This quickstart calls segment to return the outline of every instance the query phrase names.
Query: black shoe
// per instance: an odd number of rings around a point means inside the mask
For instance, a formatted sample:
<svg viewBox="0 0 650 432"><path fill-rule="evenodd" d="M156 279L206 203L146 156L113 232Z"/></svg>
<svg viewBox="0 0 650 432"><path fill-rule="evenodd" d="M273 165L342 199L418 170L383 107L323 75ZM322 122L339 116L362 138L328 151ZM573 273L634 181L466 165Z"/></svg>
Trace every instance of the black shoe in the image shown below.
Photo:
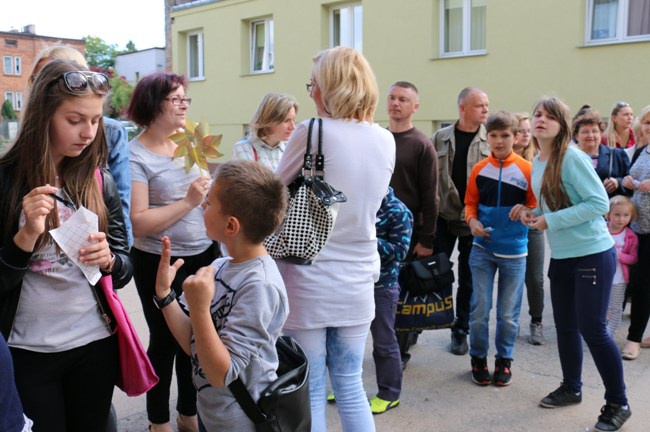
<svg viewBox="0 0 650 432"><path fill-rule="evenodd" d="M626 410L623 406L607 402L601 409L601 413L598 418L598 421L595 426L595 431L610 432L619 431L625 422L631 417L632 413L628 406Z"/></svg>
<svg viewBox="0 0 650 432"><path fill-rule="evenodd" d="M494 384L502 387L510 385L512 380L511 365L511 359L503 358L496 358L493 379Z"/></svg>
<svg viewBox="0 0 650 432"><path fill-rule="evenodd" d="M401 367L403 372L406 368L407 364L409 361L411 357L411 354L407 353L403 353L405 354L401 354Z"/></svg>
<svg viewBox="0 0 650 432"><path fill-rule="evenodd" d="M563 382L562 385L557 389L549 394L544 398L540 402L540 406L547 408L554 408L577 404L581 403L582 399L581 391L577 394L573 391L566 385Z"/></svg>
<svg viewBox="0 0 650 432"><path fill-rule="evenodd" d="M469 348L467 340L467 331L462 329L454 329L451 333L451 340L450 353L457 355L463 355L467 354Z"/></svg>
<svg viewBox="0 0 650 432"><path fill-rule="evenodd" d="M483 358L479 357L471 356L472 376L472 381L478 385L483 386L489 385L491 379L487 364L487 360L484 356Z"/></svg>

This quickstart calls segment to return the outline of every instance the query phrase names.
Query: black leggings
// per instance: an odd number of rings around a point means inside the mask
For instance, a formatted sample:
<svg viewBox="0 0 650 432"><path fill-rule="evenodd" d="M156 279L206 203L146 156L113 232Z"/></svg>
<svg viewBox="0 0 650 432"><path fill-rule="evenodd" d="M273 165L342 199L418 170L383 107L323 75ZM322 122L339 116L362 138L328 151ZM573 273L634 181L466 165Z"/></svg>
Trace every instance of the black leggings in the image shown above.
<svg viewBox="0 0 650 432"><path fill-rule="evenodd" d="M630 323L627 340L634 342L640 343L650 317L650 234L637 234L639 240L638 255L638 263L631 275L632 280L630 281L632 285L631 297L632 299Z"/></svg>
<svg viewBox="0 0 650 432"><path fill-rule="evenodd" d="M78 348L56 353L41 353L15 348L11 348L15 371L16 382L25 414L34 421L33 431L38 432L105 432L110 407L119 366L117 337L114 335Z"/></svg>
<svg viewBox="0 0 650 432"><path fill-rule="evenodd" d="M149 346L147 352L155 371L159 378L159 382L146 395L147 414L150 422L160 424L170 421L169 404L171 380L175 361L175 366L178 395L176 408L179 413L185 416L191 416L196 415L196 391L192 382L192 371L190 357L184 353L177 343L169 329L161 311L156 308L152 300L155 290L156 275L161 255L144 252L133 247L130 252L134 266L134 279L143 309L144 314L149 330ZM182 292L182 283L186 277L195 273L199 268L209 265L216 257L216 248L212 246L198 255L182 257L185 264L179 269L172 286L178 297ZM179 257L172 257L172 263Z"/></svg>

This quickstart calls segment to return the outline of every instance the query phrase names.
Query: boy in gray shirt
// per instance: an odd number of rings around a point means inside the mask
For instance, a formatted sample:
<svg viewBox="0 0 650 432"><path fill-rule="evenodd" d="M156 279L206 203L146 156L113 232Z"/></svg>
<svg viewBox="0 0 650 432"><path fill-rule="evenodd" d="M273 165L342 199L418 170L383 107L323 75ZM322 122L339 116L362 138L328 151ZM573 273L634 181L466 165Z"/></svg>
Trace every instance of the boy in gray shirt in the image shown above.
<svg viewBox="0 0 650 432"><path fill-rule="evenodd" d="M204 219L207 235L214 240L224 243L231 257L216 259L211 266L202 268L184 281L180 302L176 302L170 284L184 260L178 259L171 265L172 246L167 236L162 239L163 248L157 276L155 302L163 312L168 325L181 347L192 356L194 383L198 391L197 404L201 430L223 430L254 431L255 427L242 410L227 386L239 376L255 401L261 391L277 378L276 372L278 361L275 345L289 311L285 287L276 265L263 246L264 239L277 228L284 217L287 203L287 194L284 186L268 168L254 162L238 160L226 163L220 166L204 204Z"/></svg>

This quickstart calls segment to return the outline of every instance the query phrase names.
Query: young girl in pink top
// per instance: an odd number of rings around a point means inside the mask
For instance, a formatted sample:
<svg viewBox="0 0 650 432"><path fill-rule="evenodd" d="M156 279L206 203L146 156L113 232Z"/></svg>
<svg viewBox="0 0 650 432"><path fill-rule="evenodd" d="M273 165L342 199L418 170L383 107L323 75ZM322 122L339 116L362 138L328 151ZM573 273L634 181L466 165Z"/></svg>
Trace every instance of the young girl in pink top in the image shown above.
<svg viewBox="0 0 650 432"><path fill-rule="evenodd" d="M607 329L613 337L621 321L622 314L622 310L626 287L629 280L629 266L637 262L638 240L637 236L628 226L631 221L636 219L636 209L632 201L627 197L619 195L610 198L610 209L607 215L608 225L609 231L615 242L617 257L616 271L613 282L607 316Z"/></svg>

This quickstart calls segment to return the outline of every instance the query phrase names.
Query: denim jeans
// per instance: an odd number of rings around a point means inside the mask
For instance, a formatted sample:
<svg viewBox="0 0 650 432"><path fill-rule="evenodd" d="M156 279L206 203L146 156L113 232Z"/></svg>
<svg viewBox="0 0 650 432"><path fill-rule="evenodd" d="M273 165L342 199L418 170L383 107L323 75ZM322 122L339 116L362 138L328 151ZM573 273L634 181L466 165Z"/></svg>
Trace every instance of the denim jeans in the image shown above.
<svg viewBox="0 0 650 432"><path fill-rule="evenodd" d="M401 358L395 330L395 317L400 288L398 284L392 286L375 288L374 294L375 300L375 317L370 326L373 342L373 357L375 365L378 390L377 396L382 399L390 401L398 400L401 392L402 379Z"/></svg>
<svg viewBox="0 0 650 432"><path fill-rule="evenodd" d="M310 363L309 379L312 419L312 432L327 432L325 411L326 401L326 376L329 370L329 377L336 396L336 405L341 419L343 432L375 432L375 425L363 385L362 378L362 366L366 341L369 330L370 323L361 325L349 327L337 327L303 330L284 330L284 334L294 337L304 350Z"/></svg>
<svg viewBox="0 0 650 432"><path fill-rule="evenodd" d="M526 267L525 282L529 307L529 314L531 318L541 320L543 314L544 304L544 259L545 255L544 232L533 229L529 229L528 234L528 254L526 258Z"/></svg>
<svg viewBox="0 0 650 432"><path fill-rule="evenodd" d="M496 313L497 319L495 341L496 357L513 359L513 352L519 328L519 318L523 293L526 262L526 257L510 258L498 257L486 249L475 245L472 249L469 262L472 269L473 291L470 303L470 355L483 358L487 357L489 346L489 320L492 307L494 282L495 276L498 269L497 308Z"/></svg>
<svg viewBox="0 0 650 432"><path fill-rule="evenodd" d="M553 311L557 334L557 342L564 383L576 392L581 391L582 384L581 379L583 356L582 337L586 343L605 387L605 399L609 402L625 405L627 402L621 356L616 344L606 329L606 318L615 266L616 255L615 246L606 251L581 257L562 259L551 259L548 273Z"/></svg>

